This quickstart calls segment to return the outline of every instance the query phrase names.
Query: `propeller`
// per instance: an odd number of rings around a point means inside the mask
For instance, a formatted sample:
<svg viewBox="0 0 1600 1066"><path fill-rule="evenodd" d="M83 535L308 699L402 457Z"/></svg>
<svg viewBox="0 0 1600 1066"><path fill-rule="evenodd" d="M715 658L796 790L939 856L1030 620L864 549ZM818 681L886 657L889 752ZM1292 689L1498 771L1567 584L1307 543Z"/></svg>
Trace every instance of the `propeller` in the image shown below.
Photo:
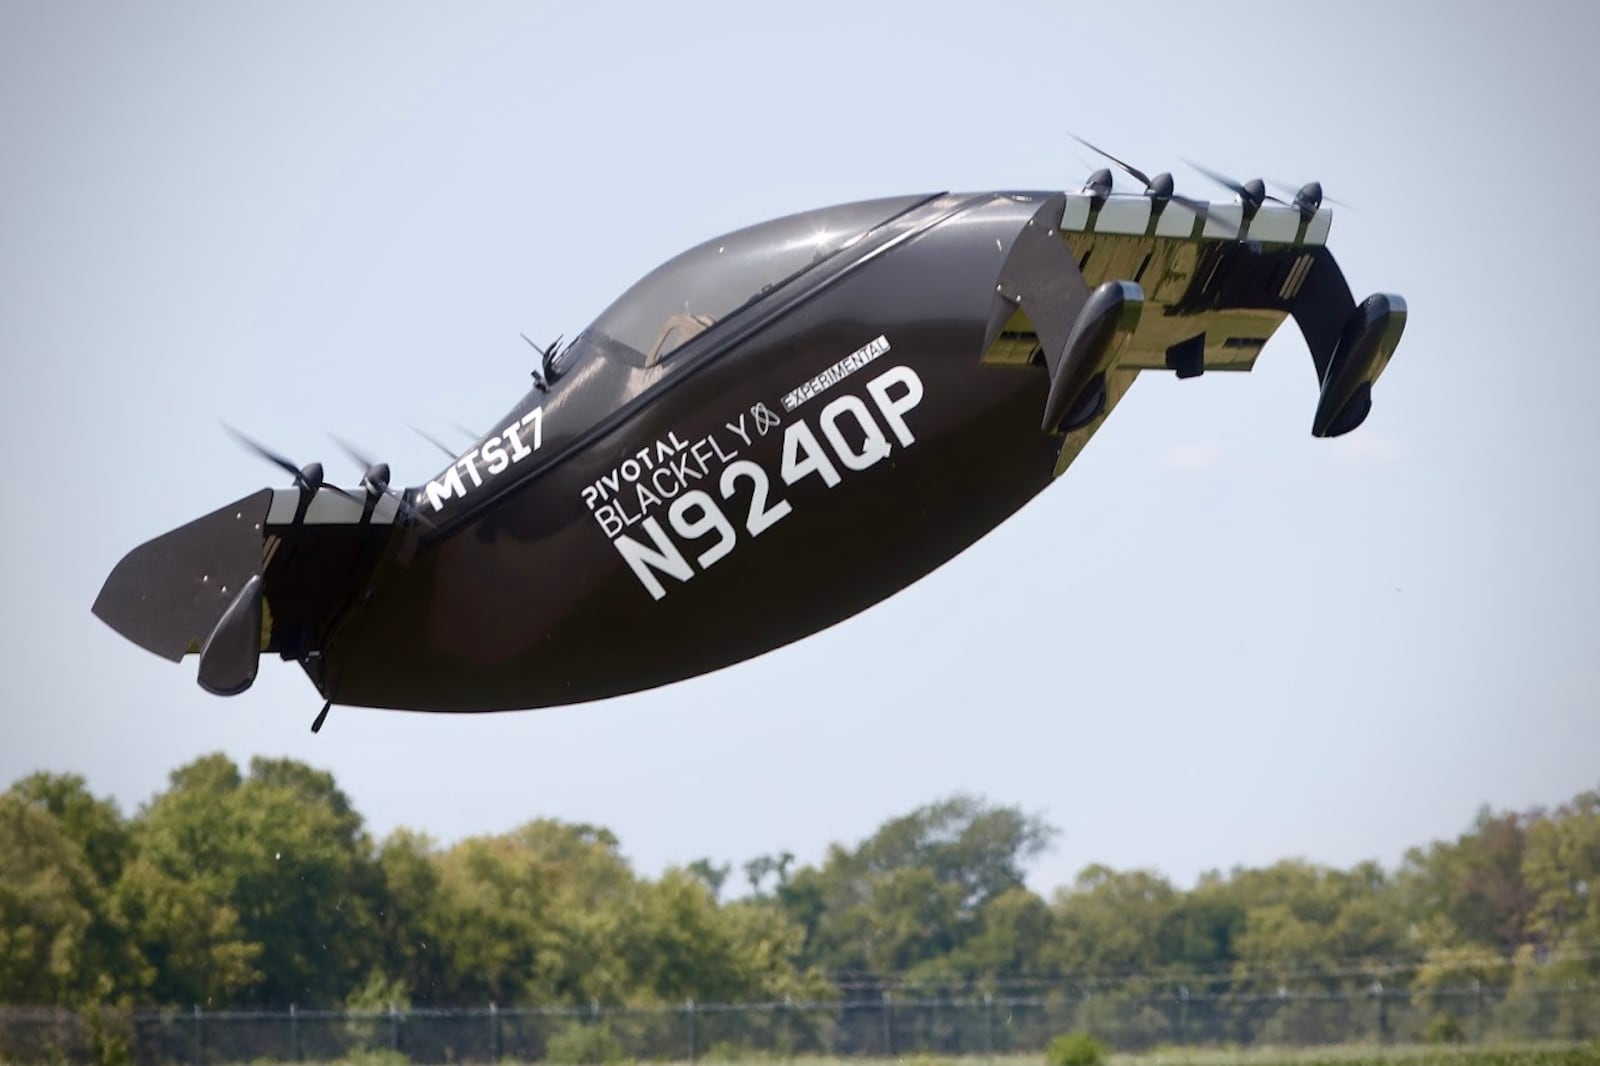
<svg viewBox="0 0 1600 1066"><path fill-rule="evenodd" d="M522 332L521 337L540 357L540 365L531 373L536 388L542 392L547 391L549 383L554 381L558 375L553 363L561 351L561 345L564 335L560 335L546 347L541 347L530 339L526 334Z"/></svg>
<svg viewBox="0 0 1600 1066"><path fill-rule="evenodd" d="M1114 174L1109 168L1097 168L1081 155L1075 152L1068 152L1068 156L1087 171L1092 171L1087 179L1083 184L1080 190L1097 200L1104 200L1114 189Z"/></svg>
<svg viewBox="0 0 1600 1066"><path fill-rule="evenodd" d="M1300 186L1297 190L1289 183L1273 180L1271 184L1287 193L1293 190L1294 199L1293 204L1305 218L1310 218L1323 203L1354 209L1350 204L1324 195L1321 183L1317 181L1312 181Z"/></svg>
<svg viewBox="0 0 1600 1066"><path fill-rule="evenodd" d="M1071 135L1081 144L1110 161L1145 187L1145 194L1159 205L1169 201L1177 202L1200 216L1207 212L1203 203L1175 193L1175 182L1170 172L1163 172L1152 177L1141 170L1076 135ZM1090 182L1094 183L1103 173L1109 179L1109 171L1101 171L1091 176ZM1106 191L1110 192L1110 181L1105 182Z"/></svg>
<svg viewBox="0 0 1600 1066"><path fill-rule="evenodd" d="M1264 181L1258 177L1242 183L1228 176L1209 169L1193 161L1185 159L1185 163L1211 180L1235 193L1244 209L1245 220L1252 218L1265 201L1269 200L1287 206L1294 206L1278 197L1267 193Z"/></svg>
<svg viewBox="0 0 1600 1066"><path fill-rule="evenodd" d="M409 425L410 429L419 436L431 444L453 462L457 459L457 455L438 439L414 425Z"/></svg>
<svg viewBox="0 0 1600 1066"><path fill-rule="evenodd" d="M314 495L318 490L323 488L352 500L357 499L354 495L336 485L325 484L323 465L319 462L313 462L299 468L287 457L275 452L223 422L223 429L243 447L288 473L292 477L294 484L304 492Z"/></svg>
<svg viewBox="0 0 1600 1066"><path fill-rule="evenodd" d="M339 437L329 435L351 459L364 468L361 483L370 500L382 496L389 496L396 500L398 507L412 518L432 529L433 525L426 517L403 493L393 488L390 483L391 471L388 463L372 461L350 443Z"/></svg>

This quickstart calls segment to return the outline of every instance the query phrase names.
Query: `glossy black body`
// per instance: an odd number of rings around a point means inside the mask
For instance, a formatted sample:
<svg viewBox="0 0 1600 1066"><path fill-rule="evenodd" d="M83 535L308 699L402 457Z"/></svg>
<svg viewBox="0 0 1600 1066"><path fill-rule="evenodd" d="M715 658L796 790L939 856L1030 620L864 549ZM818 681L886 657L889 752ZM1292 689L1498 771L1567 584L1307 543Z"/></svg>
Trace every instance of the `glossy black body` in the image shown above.
<svg viewBox="0 0 1600 1066"><path fill-rule="evenodd" d="M471 711L535 707L599 699L687 678L750 658L845 619L920 578L982 536L1049 483L1060 442L1037 428L1049 384L1044 369L981 367L985 338L1011 311L993 287L1011 243L1046 197L1020 199L1004 196L931 198L799 283L702 334L641 388L639 368L600 352L586 353L544 393L532 392L511 414L543 405L543 454L442 512L437 532L412 525L402 534L416 539L376 573L370 598L340 622L312 675L327 696L342 704ZM585 505L584 488L658 440L694 442L717 440L704 487L721 502L738 535L735 547L684 583L663 574L664 596L654 600ZM787 486L780 475L784 427L806 419L824 448L817 415L840 395L860 395L879 374L902 365L916 372L923 398L903 416L915 442L906 446L886 428L890 454L862 471L838 466L837 487L814 474ZM731 501L720 496L722 458L755 462L768 473L769 504L787 503L792 510L754 537L746 529L753 482L742 478ZM781 397L881 335L890 351L788 414ZM759 404L783 418L762 436L750 411ZM730 425L743 417L748 445ZM627 531L648 544L637 524Z"/></svg>
<svg viewBox="0 0 1600 1066"><path fill-rule="evenodd" d="M1040 192L912 195L806 212L712 239L646 275L567 348L542 359L532 387L483 440L425 484L396 493L379 465L354 492L299 476L299 487L258 492L134 549L113 571L93 609L124 636L166 659L201 653L203 686L222 695L244 690L255 677L250 634L259 628L260 651L298 662L332 703L454 713L532 708L597 700L679 681L760 655L852 616L929 573L997 526L1064 471L1142 371L1247 370L1285 316L1298 319L1322 385L1313 434L1338 436L1360 425L1405 325L1405 301L1385 294L1357 305L1324 242L1330 221L1322 208L1221 206L1116 195L1092 187L1080 194Z"/></svg>

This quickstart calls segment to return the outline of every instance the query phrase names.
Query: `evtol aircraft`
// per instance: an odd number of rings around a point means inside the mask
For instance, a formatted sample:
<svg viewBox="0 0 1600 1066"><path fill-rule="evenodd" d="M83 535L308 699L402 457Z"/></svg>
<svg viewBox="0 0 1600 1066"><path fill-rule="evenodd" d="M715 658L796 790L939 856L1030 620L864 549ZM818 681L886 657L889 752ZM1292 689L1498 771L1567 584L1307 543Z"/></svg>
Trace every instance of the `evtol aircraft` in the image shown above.
<svg viewBox="0 0 1600 1066"><path fill-rule="evenodd" d="M541 348L531 387L487 433L424 484L397 489L385 464L371 463L354 489L329 484L319 463L303 467L252 444L294 478L291 487L259 490L134 549L113 569L92 610L133 643L172 661L197 654L199 684L219 696L246 691L264 653L299 663L325 700L315 730L333 704L442 712L529 709L597 700L687 679L770 651L848 618L918 580L995 528L1067 469L1142 372L1247 371L1284 318L1295 317L1321 383L1310 431L1331 438L1359 427L1407 321L1402 298L1377 294L1357 303L1327 245L1332 213L1315 181L1285 200L1225 178L1233 203L1204 202L1176 194L1170 174L1152 176L1112 159L1146 188L1137 195L1116 191L1108 168L1074 191L1001 191L894 196L808 211L741 229L692 248L647 274L569 343Z"/></svg>

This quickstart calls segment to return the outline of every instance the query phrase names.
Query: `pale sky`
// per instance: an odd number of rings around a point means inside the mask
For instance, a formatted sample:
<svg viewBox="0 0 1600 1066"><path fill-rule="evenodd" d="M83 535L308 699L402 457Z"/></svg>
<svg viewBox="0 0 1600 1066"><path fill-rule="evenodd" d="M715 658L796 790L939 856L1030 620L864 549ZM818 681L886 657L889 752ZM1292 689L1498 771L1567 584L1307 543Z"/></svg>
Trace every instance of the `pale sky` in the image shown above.
<svg viewBox="0 0 1600 1066"><path fill-rule="evenodd" d="M1582 3L1305 5L1079 4L99 4L10 0L0 10L0 442L12 468L0 561L1 787L36 769L81 773L132 812L197 754L288 755L331 770L379 834L407 824L447 841L545 816L609 825L640 869L790 849L806 862L917 805L962 789L1041 814L1064 831L1030 881L1047 890L1091 862L1154 868L1187 885L1201 870L1298 856L1343 866L1465 830L1478 806L1553 805L1600 783L1600 478L1590 457L1600 384L1595 328L1600 7ZM355 482L327 432L354 439L415 485L439 463L408 427L489 426L522 396L530 354L517 335L573 334L649 267L714 234L806 207L907 192L1077 186L1088 170L1069 130L1178 179L1180 192L1226 200L1180 159L1247 176L1320 181L1340 201L1330 242L1357 292L1401 292L1412 314L1366 427L1337 442L1310 437L1316 379L1296 329L1286 324L1250 376L1144 377L1067 475L987 539L901 595L815 638L706 678L586 707L470 718L337 709L317 737L307 731L321 700L297 666L269 659L249 694L225 701L109 630L88 611L107 572L134 545L282 477L224 436L220 419Z"/></svg>

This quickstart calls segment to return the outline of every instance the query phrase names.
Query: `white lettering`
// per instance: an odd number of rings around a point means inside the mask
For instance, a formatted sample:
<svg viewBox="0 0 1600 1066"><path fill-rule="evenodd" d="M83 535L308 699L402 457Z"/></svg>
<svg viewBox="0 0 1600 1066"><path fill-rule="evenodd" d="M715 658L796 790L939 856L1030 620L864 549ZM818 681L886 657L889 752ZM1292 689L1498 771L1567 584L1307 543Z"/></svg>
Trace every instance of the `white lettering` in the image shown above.
<svg viewBox="0 0 1600 1066"><path fill-rule="evenodd" d="M768 475L762 467L749 460L741 460L732 464L723 471L720 480L720 489L725 500L733 497L738 480L745 477L751 481L753 489L745 527L752 536L756 536L792 512L792 506L788 501L780 500L768 509L766 505L769 487Z"/></svg>
<svg viewBox="0 0 1600 1066"><path fill-rule="evenodd" d="M908 447L913 444L915 439L903 417L904 413L918 405L924 396L923 387L919 376L908 366L901 365L891 368L870 381L867 388L884 419L889 425L902 446ZM889 395L890 387L897 384L905 387L905 394L898 400L892 400Z"/></svg>
<svg viewBox="0 0 1600 1066"><path fill-rule="evenodd" d="M520 420L520 426L525 427L531 423L534 427L532 448L537 451L542 445L542 406L530 412Z"/></svg>
<svg viewBox="0 0 1600 1066"><path fill-rule="evenodd" d="M822 409L819 419L824 434L841 462L851 470L862 471L874 465L890 453L890 447L881 429L862 400L854 395L845 395L837 398ZM839 418L847 413L856 422L864 437L860 452L854 450L838 426Z"/></svg>
<svg viewBox="0 0 1600 1066"><path fill-rule="evenodd" d="M669 465L656 468L651 477L651 483L659 495L669 499L676 495L683 486L682 480L676 476L673 466ZM662 475L666 475L666 487L663 487Z"/></svg>
<svg viewBox="0 0 1600 1066"><path fill-rule="evenodd" d="M430 481L426 488L427 496L436 513L442 510L444 501L451 498L464 497L466 490L456 467L452 465L443 476L443 485L438 481Z"/></svg>
<svg viewBox="0 0 1600 1066"><path fill-rule="evenodd" d="M794 422L787 427L784 433L783 452L780 472L785 484L792 485L811 473L817 473L830 488L838 485L842 478L806 422Z"/></svg>
<svg viewBox="0 0 1600 1066"><path fill-rule="evenodd" d="M626 524L616 513L615 509L610 505L602 505L593 512L608 537L615 537L626 528Z"/></svg>
<svg viewBox="0 0 1600 1066"><path fill-rule="evenodd" d="M653 550L626 535L616 536L612 542L627 563L655 600L662 599L667 592L656 574L656 570L669 574L681 582L687 582L694 574L693 568L654 517L644 520L642 527L654 544Z"/></svg>
<svg viewBox="0 0 1600 1066"><path fill-rule="evenodd" d="M479 454L479 450L475 448L457 461L457 467L465 465L465 469L472 479L475 487L481 487L483 480L477 469L475 460Z"/></svg>
<svg viewBox="0 0 1600 1066"><path fill-rule="evenodd" d="M482 456L485 460L487 472L492 475L497 475L509 466L511 461L503 446L499 437L491 437L484 444L482 448Z"/></svg>
<svg viewBox="0 0 1600 1066"><path fill-rule="evenodd" d="M641 483L635 486L637 503L640 515L647 514L652 507L660 504L661 499L645 485Z"/></svg>
<svg viewBox="0 0 1600 1066"><path fill-rule="evenodd" d="M737 536L733 527L715 501L702 490L690 490L675 501L668 510L669 520L675 531L687 539L696 540L713 530L719 534L719 541L697 557L701 569L707 569L733 549ZM699 518L689 518L690 509L698 509L701 513Z"/></svg>

